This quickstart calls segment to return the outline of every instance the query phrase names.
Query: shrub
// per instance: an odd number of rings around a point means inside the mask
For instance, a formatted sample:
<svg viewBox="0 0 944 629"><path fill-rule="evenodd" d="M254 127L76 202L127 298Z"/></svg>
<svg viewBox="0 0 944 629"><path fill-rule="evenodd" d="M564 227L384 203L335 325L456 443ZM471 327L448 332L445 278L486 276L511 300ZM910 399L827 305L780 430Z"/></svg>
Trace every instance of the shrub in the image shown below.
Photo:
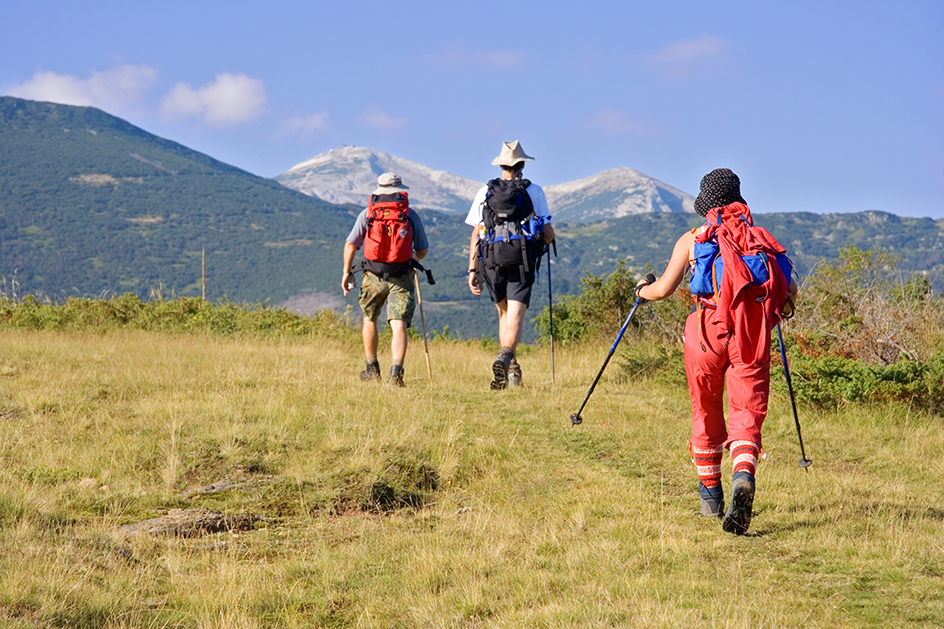
<svg viewBox="0 0 944 629"><path fill-rule="evenodd" d="M944 300L933 294L928 278L915 272L903 278L897 269L897 258L879 249L863 251L853 246L841 248L838 260L831 263L821 262L805 282L797 300L797 317L789 325L802 353L812 356L834 356L860 360L873 365L890 365L902 358L914 361L927 359L938 351L944 338Z"/></svg>
<svg viewBox="0 0 944 629"><path fill-rule="evenodd" d="M348 335L353 331L346 318L330 310L323 310L310 317L295 314L285 309L261 304L237 304L227 301L214 304L203 299L190 297L144 302L133 292L121 296L104 299L69 298L64 304L42 303L32 295L26 295L20 304L8 299L0 299L0 328L13 329L79 330L104 331L123 328L181 333L198 332L226 335L242 334L268 336Z"/></svg>
<svg viewBox="0 0 944 629"><path fill-rule="evenodd" d="M676 348L666 348L652 342L641 343L625 346L619 354L619 366L631 380L642 378L651 378L657 381L681 387L687 386L683 352Z"/></svg>
<svg viewBox="0 0 944 629"><path fill-rule="evenodd" d="M859 360L829 355L814 357L797 354L790 366L796 400L820 406L838 407L845 403L896 402L907 404L918 410L924 410L939 414L944 412L944 351L927 361L909 361L903 360L891 365L871 365ZM785 381L774 379L774 386L783 394L788 394Z"/></svg>
<svg viewBox="0 0 944 629"><path fill-rule="evenodd" d="M574 296L564 296L554 307L554 338L563 342L572 342L587 339L614 338L624 323L636 300L634 288L638 282L652 268L636 269L627 268L625 260L617 260L616 267L608 276L586 273L581 280L581 294ZM686 287L681 287L674 297L658 302L649 302L638 308L627 334L668 344L680 345L685 318L690 310L692 301ZM550 338L550 311L545 307L535 319L535 326L542 340Z"/></svg>
<svg viewBox="0 0 944 629"><path fill-rule="evenodd" d="M804 284L797 301L797 316L783 327L791 332L786 342L792 346L791 369L795 392L799 401L824 406L836 406L846 403L893 401L936 412L944 410L944 350L942 346L944 319L944 299L933 293L928 277L915 273L903 277L897 270L897 258L879 249L863 251L853 246L841 248L839 258L831 263L821 262ZM785 384L775 379L774 387L786 391Z"/></svg>
<svg viewBox="0 0 944 629"><path fill-rule="evenodd" d="M792 333L785 338L792 347L791 370L798 401L819 405L894 401L933 411L944 409L944 299L932 292L928 278L916 273L902 278L896 270L897 259L880 250L862 251L852 246L843 248L835 263L822 262L804 283L797 302L798 315L783 326ZM632 342L620 345L619 364L630 378L649 377L677 384L685 383L681 337L692 300L684 283L672 298L640 306L626 335ZM635 301L634 286L647 269L633 271L621 260L609 276L584 275L581 295L564 297L554 308L554 334L557 341L613 340ZM534 321L543 339L549 335L549 314L546 307ZM772 386L786 394L785 382L775 377Z"/></svg>

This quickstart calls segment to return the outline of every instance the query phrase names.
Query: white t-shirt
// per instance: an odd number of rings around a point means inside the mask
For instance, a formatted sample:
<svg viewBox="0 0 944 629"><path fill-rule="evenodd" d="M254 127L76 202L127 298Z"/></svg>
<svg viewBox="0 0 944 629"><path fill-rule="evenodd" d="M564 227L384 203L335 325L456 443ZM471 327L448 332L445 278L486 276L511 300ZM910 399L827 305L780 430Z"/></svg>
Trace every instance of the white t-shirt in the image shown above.
<svg viewBox="0 0 944 629"><path fill-rule="evenodd" d="M541 218L543 224L549 224L552 222L550 213L545 194L542 188L536 184L531 183L526 190L532 202L535 215ZM472 203L468 214L465 223L471 226L475 226L483 222L483 209L488 188L487 185L479 189Z"/></svg>

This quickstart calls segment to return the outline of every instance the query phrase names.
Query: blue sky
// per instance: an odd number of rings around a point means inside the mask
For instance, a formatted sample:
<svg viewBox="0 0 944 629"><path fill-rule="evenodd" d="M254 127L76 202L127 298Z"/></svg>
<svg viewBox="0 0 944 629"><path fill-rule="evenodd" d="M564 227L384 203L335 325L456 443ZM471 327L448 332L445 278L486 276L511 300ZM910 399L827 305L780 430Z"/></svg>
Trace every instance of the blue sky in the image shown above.
<svg viewBox="0 0 944 629"><path fill-rule="evenodd" d="M542 186L570 181L612 168L631 167L694 195L703 174L716 167L730 167L741 176L743 194L755 212L848 212L876 209L907 216L944 217L944 4L941 0L855 1L652 1L382 2L95 1L0 0L0 94L98 107L152 132L262 176L272 177L321 152L344 145L366 146L482 182L496 174L490 163L503 141L518 139L535 159L526 174Z"/></svg>

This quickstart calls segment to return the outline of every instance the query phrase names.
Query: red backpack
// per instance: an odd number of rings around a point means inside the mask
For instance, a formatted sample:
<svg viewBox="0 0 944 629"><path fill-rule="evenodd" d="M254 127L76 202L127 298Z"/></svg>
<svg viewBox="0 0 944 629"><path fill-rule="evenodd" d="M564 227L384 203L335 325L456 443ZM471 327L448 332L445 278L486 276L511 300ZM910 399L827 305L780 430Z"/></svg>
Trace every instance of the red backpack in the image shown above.
<svg viewBox="0 0 944 629"><path fill-rule="evenodd" d="M364 269L385 278L406 274L409 270L413 251L413 227L409 217L409 203L407 193L397 193L371 196L368 208L368 227L364 243Z"/></svg>

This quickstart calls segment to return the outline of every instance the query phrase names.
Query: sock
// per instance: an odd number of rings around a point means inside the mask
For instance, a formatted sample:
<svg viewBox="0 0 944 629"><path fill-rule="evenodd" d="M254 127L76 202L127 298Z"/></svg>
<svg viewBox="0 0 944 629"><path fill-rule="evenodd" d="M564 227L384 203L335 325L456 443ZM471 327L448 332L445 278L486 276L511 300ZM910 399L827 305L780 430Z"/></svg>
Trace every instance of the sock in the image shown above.
<svg viewBox="0 0 944 629"><path fill-rule="evenodd" d="M693 446L691 448L692 457L697 469L699 480L706 489L711 489L720 485L721 477L721 464L723 452L723 446L717 446L705 448Z"/></svg>
<svg viewBox="0 0 944 629"><path fill-rule="evenodd" d="M733 441L730 446L733 462L733 473L746 472L753 476L756 474L756 468L759 451L758 445L749 441Z"/></svg>
<svg viewBox="0 0 944 629"><path fill-rule="evenodd" d="M379 362L377 357L376 355L371 357L366 357L366 361L367 365L379 364Z"/></svg>
<svg viewBox="0 0 944 629"><path fill-rule="evenodd" d="M394 359L393 361L392 359L392 365L394 365L398 366L402 368L404 361L403 359L398 360Z"/></svg>

